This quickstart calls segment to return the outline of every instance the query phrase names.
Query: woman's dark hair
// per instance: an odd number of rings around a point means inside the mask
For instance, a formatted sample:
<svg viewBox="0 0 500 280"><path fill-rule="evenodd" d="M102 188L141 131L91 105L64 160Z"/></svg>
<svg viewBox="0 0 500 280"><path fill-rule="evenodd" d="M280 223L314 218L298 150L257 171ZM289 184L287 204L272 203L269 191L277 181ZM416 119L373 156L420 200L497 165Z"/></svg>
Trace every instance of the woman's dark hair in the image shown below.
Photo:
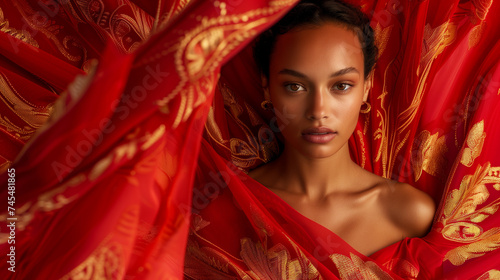
<svg viewBox="0 0 500 280"><path fill-rule="evenodd" d="M354 32L358 37L361 44L364 58L364 77L366 78L375 64L378 50L374 42L374 33L370 25L369 19L358 9L348 4L333 0L306 0L301 2L292 9L276 24L259 36L254 47L254 58L262 73L269 79L269 69L270 59L277 37L284 34L297 27L312 26L319 26L325 23L330 22L339 24Z"/></svg>

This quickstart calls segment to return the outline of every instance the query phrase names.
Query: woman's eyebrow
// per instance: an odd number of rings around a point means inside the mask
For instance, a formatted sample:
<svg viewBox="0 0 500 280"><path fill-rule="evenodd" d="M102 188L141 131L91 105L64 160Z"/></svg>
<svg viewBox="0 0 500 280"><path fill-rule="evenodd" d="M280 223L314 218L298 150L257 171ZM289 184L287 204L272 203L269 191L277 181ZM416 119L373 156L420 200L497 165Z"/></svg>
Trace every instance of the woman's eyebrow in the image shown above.
<svg viewBox="0 0 500 280"><path fill-rule="evenodd" d="M361 73L354 67L347 67L342 69L341 69L330 75L330 77L334 77L339 76L350 73Z"/></svg>
<svg viewBox="0 0 500 280"><path fill-rule="evenodd" d="M307 78L307 75L304 74L294 70L288 69L285 69L281 70L278 74L290 75L295 76L301 78Z"/></svg>
<svg viewBox="0 0 500 280"><path fill-rule="evenodd" d="M335 77L350 73L361 73L354 67L348 67L341 69L331 74L330 77ZM301 78L307 78L307 75L304 74L300 72L290 69L284 69L280 71L279 70L278 74L289 75L295 76Z"/></svg>

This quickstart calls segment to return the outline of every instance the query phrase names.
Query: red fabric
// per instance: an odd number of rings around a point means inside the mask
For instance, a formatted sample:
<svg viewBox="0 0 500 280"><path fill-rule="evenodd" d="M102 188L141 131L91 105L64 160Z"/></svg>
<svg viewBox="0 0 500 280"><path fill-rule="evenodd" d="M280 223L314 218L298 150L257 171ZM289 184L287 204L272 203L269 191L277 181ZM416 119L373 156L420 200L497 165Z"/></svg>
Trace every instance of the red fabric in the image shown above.
<svg viewBox="0 0 500 280"><path fill-rule="evenodd" d="M14 82L2 84L1 156L5 159L2 169L15 168L16 273L8 272L9 230L2 224L0 239L2 270L11 279L131 278L149 279L190 277L196 279L280 279L284 278L315 279L493 279L500 274L499 247L500 164L496 145L500 136L495 122L499 119L500 49L498 31L500 3L489 1L361 1L362 10L371 16L381 54L374 75L374 85L370 93L371 114L362 116L350 143L352 155L360 165L377 174L409 183L431 195L439 206L431 232L423 238L405 239L366 258L333 233L299 214L265 188L243 173L279 154L281 137L276 132L274 118L281 118L261 109L259 81L247 43L281 17L295 1L218 1L164 2L156 14L151 14L156 3L139 4L146 12L132 4L121 5L112 0L101 2L70 2L59 6L50 23L33 36L39 47L31 47L10 37L15 44L0 43L2 78ZM12 116L19 116L16 128L26 122L19 108L6 101L6 96L16 96L31 108L42 108L38 124L19 137L13 130ZM8 35L23 29L23 22L12 19L17 12L27 19L41 9L17 3L0 2L5 21L9 21ZM69 32L81 41L89 56L70 62L74 54L64 56L60 43ZM101 58L95 75L75 81L64 94L60 92L81 69L88 71L91 57ZM139 43L148 35L155 21L158 32L139 47ZM62 26L61 32L49 35L50 26ZM104 53L103 44L109 38L113 42ZM102 15L114 10L112 21ZM8 182L8 173L1 174L0 181ZM2 220L12 216L7 212L2 212ZM4 188L0 197L11 196ZM41 128L50 113L51 119Z"/></svg>

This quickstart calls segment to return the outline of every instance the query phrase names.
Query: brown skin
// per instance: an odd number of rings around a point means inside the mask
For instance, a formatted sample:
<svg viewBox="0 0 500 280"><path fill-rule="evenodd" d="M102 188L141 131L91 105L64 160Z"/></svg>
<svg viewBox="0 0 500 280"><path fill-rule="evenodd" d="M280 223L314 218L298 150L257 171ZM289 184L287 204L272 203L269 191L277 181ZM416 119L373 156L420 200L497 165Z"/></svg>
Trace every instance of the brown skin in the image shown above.
<svg viewBox="0 0 500 280"><path fill-rule="evenodd" d="M364 77L364 62L360 43L355 33L335 23L326 23L318 27L298 28L278 37L271 59L269 80L263 78L264 87L274 107L289 118L277 121L285 140L285 149L278 159L249 172L250 176L271 190L301 214L333 231L362 254L369 255L405 237L415 237L425 235L431 223L435 210L432 198L409 185L388 180L366 171L351 160L347 143L355 128L362 102L366 101L371 84ZM334 132L335 137L326 143L313 143L303 137L304 130L318 127L327 128Z"/></svg>

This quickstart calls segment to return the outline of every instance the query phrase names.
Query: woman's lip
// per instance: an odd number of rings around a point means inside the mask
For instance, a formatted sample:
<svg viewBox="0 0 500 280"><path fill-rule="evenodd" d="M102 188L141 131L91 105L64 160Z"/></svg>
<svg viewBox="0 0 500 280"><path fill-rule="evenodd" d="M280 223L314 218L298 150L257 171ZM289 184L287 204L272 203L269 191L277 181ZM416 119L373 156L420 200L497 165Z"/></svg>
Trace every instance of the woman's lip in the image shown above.
<svg viewBox="0 0 500 280"><path fill-rule="evenodd" d="M304 129L306 130L302 131L302 135L311 134L329 133L335 133L334 131L327 127L311 127L313 128Z"/></svg>
<svg viewBox="0 0 500 280"><path fill-rule="evenodd" d="M328 133L324 134L303 134L302 136L306 141L317 144L324 144L329 142L335 138L336 134L337 133Z"/></svg>
<svg viewBox="0 0 500 280"><path fill-rule="evenodd" d="M324 144L329 142L334 139L337 133L330 129L326 127L313 127L315 128L310 128L303 131L302 134L303 139L304 139L309 142L319 144Z"/></svg>

